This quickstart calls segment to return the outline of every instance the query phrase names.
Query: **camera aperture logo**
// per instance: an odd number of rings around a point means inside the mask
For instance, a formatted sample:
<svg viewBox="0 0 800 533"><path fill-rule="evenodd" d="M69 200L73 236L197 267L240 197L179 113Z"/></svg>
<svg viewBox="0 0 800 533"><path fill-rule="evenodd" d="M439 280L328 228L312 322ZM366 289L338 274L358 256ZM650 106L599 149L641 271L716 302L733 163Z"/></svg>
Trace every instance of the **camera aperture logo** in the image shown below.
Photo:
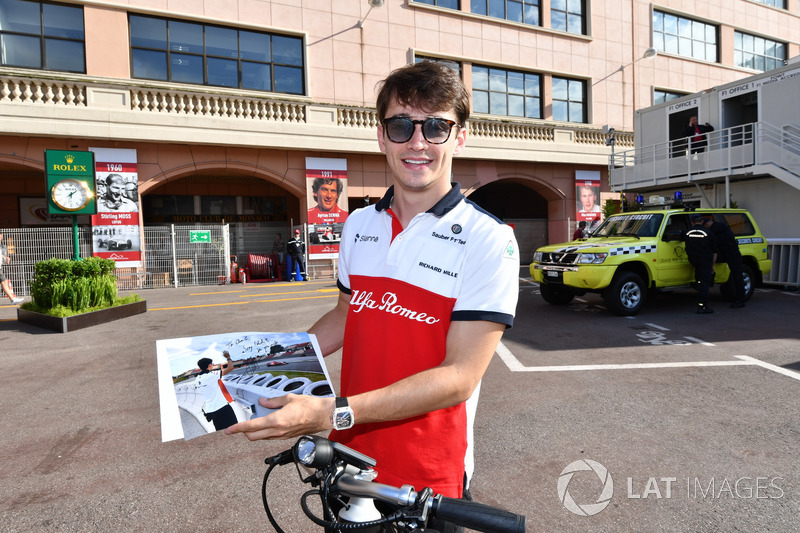
<svg viewBox="0 0 800 533"><path fill-rule="evenodd" d="M559 499L567 510L579 516L592 516L604 510L610 502L613 492L613 481L607 469L601 464L593 460L583 459L569 464L562 472L558 480L558 491ZM582 472L591 472L598 477L602 488L599 496L595 502L579 504L574 501L569 491L569 485L575 475L586 475Z"/></svg>

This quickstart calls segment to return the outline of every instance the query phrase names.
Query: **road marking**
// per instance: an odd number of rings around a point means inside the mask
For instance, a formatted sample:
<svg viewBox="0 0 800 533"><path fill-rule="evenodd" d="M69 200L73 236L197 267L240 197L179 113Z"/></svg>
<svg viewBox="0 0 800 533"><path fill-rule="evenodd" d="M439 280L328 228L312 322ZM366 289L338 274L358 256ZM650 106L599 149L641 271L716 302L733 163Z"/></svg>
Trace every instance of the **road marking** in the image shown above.
<svg viewBox="0 0 800 533"><path fill-rule="evenodd" d="M736 358L775 372L794 379L800 380L800 373L758 360L752 357L743 355L737 355Z"/></svg>
<svg viewBox="0 0 800 533"><path fill-rule="evenodd" d="M664 331L669 331L669 329L665 327L660 326L652 323L646 323L645 325L655 329L658 329Z"/></svg>
<svg viewBox="0 0 800 533"><path fill-rule="evenodd" d="M603 370L659 369L670 368L741 366L757 366L800 381L800 373L744 355L734 356L738 361L708 361L653 363L621 364L574 365L552 366L543 366L527 367L522 364L504 344L499 342L496 352L511 372L549 372L572 371Z"/></svg>
<svg viewBox="0 0 800 533"><path fill-rule="evenodd" d="M498 344L496 352L510 370L514 372L548 372L571 371L602 370L656 369L663 368L703 367L726 366L751 366L760 364L754 359L750 358L746 360L730 361L707 361L685 362L643 363L618 364L574 365L552 366L524 366L502 342ZM741 359L747 356L736 356Z"/></svg>
<svg viewBox="0 0 800 533"><path fill-rule="evenodd" d="M708 346L712 347L716 345L715 344L698 339L694 337L687 336L683 337L691 341L706 346Z"/></svg>

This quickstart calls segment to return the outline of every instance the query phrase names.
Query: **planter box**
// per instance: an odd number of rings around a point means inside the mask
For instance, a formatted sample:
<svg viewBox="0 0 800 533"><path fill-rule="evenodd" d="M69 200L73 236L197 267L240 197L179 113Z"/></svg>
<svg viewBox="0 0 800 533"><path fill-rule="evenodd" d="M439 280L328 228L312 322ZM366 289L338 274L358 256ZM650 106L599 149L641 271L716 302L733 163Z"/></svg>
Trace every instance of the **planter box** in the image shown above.
<svg viewBox="0 0 800 533"><path fill-rule="evenodd" d="M17 311L18 321L34 325L42 328L64 333L116 320L143 313L147 311L146 300L68 317L56 317L18 308Z"/></svg>

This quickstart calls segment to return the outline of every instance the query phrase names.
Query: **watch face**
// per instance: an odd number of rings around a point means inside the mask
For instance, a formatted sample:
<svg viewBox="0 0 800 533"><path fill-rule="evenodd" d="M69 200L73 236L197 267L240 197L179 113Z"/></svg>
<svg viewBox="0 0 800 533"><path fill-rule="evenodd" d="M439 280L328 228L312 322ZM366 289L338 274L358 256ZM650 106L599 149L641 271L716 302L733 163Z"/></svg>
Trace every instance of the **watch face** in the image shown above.
<svg viewBox="0 0 800 533"><path fill-rule="evenodd" d="M91 199L92 195L86 183L73 179L66 179L58 182L54 185L51 191L51 198L56 206L66 211L75 211L81 209L87 205Z"/></svg>
<svg viewBox="0 0 800 533"><path fill-rule="evenodd" d="M335 429L347 429L353 426L353 420L352 411L348 410L335 411L334 424Z"/></svg>

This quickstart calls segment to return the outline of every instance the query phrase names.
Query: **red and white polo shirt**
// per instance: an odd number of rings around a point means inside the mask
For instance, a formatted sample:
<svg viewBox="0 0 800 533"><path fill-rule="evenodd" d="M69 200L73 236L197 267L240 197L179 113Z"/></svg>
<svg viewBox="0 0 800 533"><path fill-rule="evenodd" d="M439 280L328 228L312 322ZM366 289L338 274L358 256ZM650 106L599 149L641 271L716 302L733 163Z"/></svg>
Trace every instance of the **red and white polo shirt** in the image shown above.
<svg viewBox="0 0 800 533"><path fill-rule="evenodd" d="M519 265L518 248L512 229L465 198L455 183L450 192L429 211L417 215L404 230L391 212L392 187L377 205L360 209L349 216L342 232L339 260L339 288L351 296L344 337L341 394L348 396L380 388L416 373L439 365L444 360L447 334L451 321L492 321L512 326L518 295ZM463 404L406 420L372 424L359 424L350 430L333 432L332 438L377 460L378 482L394 485L411 484L418 489L428 486L440 493L453 497L461 497L467 439L467 413Z"/></svg>

